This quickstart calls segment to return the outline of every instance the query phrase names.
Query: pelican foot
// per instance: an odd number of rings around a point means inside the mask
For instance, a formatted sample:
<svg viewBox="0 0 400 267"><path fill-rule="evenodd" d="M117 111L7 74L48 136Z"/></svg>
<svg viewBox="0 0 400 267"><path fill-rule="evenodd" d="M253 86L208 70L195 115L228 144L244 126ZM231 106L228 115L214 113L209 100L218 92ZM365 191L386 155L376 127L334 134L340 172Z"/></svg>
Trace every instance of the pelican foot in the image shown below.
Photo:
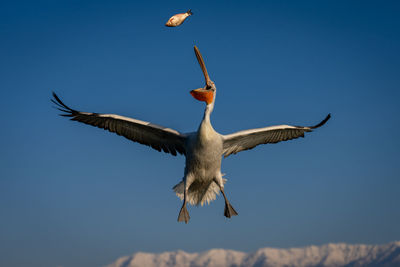
<svg viewBox="0 0 400 267"><path fill-rule="evenodd" d="M183 221L187 224L190 219L190 218L186 205L183 205L180 211L178 218L178 222L183 222Z"/></svg>
<svg viewBox="0 0 400 267"><path fill-rule="evenodd" d="M228 218L231 218L233 216L239 215L238 214L232 206L231 204L226 202L225 205L224 216Z"/></svg>

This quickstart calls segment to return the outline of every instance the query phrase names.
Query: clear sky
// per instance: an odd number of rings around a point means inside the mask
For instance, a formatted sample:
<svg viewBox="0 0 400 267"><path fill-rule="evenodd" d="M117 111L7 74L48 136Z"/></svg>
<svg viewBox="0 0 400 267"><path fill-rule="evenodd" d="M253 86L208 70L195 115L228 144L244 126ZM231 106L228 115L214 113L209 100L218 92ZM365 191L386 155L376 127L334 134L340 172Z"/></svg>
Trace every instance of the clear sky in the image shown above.
<svg viewBox="0 0 400 267"><path fill-rule="evenodd" d="M288 247L339 242L376 244L400 239L400 143L398 135L400 131L400 5L398 1L212 1L148 2L95 0L91 1L1 1L0 6L0 105L1 113L0 168L0 266L98 266L110 263L118 257L139 251L158 252L182 249L190 252L218 248L253 251L260 247ZM197 130L205 106L191 97L188 91L203 86L203 77L193 52L194 44L199 47L218 92L212 120L215 129L223 134L245 129L278 124L313 125L332 112L332 119L323 127L301 139L272 145L266 145L228 157L223 162L222 169L228 179L225 192L240 215L229 220L223 216L224 203L222 196L205 208L189 207L191 222L187 225L176 222L181 203L171 189L183 176L184 158L161 153L113 134L59 117L49 101L53 90L71 107L83 111L114 113L152 122L184 132ZM163 25L171 15L190 9L195 13L179 28L168 28Z"/></svg>

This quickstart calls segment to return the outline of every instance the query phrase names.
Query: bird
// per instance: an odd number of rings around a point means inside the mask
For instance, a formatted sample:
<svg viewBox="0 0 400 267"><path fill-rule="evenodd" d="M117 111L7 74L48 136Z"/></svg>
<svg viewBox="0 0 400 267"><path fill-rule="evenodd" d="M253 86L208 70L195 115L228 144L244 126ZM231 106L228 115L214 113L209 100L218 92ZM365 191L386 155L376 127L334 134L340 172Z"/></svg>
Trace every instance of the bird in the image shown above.
<svg viewBox="0 0 400 267"><path fill-rule="evenodd" d="M138 143L149 146L153 149L174 155L181 154L186 157L184 175L181 181L172 188L183 203L178 215L178 222L188 223L190 218L187 208L187 204L198 205L208 204L215 199L220 192L225 199L224 216L230 218L238 214L229 201L224 190L224 185L227 181L221 172L221 163L222 159L239 152L252 149L260 144L272 144L302 137L306 132L310 132L324 125L331 117L330 113L320 122L313 126L301 126L281 125L245 130L225 135L216 132L211 124L210 116L214 108L217 88L209 76L202 56L198 48L194 45L194 51L205 79L205 87L191 90L190 94L197 100L206 103L203 117L196 132L184 133L148 122L114 114L108 114L85 112L78 111L69 107L53 92L51 100L62 113L60 115L72 120L110 131Z"/></svg>
<svg viewBox="0 0 400 267"><path fill-rule="evenodd" d="M194 15L193 14L190 8L188 11L184 13L180 13L173 16L166 22L165 26L170 27L176 27L182 24L186 19L188 17L192 15Z"/></svg>

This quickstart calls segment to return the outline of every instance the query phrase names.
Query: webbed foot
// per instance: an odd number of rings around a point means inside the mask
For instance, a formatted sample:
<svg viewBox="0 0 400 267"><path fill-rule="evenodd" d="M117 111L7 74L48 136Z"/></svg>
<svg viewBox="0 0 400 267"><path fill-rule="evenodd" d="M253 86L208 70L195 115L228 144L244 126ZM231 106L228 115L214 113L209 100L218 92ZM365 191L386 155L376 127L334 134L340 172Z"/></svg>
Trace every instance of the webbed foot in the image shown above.
<svg viewBox="0 0 400 267"><path fill-rule="evenodd" d="M190 219L190 217L187 209L186 204L184 204L181 209L178 217L178 222L183 222L183 221L187 224Z"/></svg>
<svg viewBox="0 0 400 267"><path fill-rule="evenodd" d="M226 202L225 205L224 216L228 218L230 218L233 216L239 215L238 214L235 209L234 209L230 203Z"/></svg>

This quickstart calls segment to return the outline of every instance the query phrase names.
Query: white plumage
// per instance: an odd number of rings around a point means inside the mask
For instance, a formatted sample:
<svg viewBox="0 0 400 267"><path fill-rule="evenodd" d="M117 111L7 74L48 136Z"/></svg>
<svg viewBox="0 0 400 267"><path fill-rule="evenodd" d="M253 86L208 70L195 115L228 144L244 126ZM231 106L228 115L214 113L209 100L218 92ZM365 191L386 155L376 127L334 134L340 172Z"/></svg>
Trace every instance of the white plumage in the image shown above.
<svg viewBox="0 0 400 267"><path fill-rule="evenodd" d="M173 155L182 154L187 158L183 180L172 188L179 198L184 201L177 220L188 222L190 218L186 206L187 202L193 205L202 205L215 200L220 191L225 199L225 208L224 215L229 218L237 214L225 195L224 188L226 181L221 172L221 164L222 156L226 157L244 150L251 149L261 144L275 143L305 136L303 134L323 125L330 119L330 114L317 125L308 127L283 125L241 131L227 135L221 135L214 130L209 119L214 107L216 94L215 84L210 79L202 57L199 51L195 45L195 53L204 75L206 83L205 87L190 91L194 98L207 103L203 118L197 131L190 133L181 133L175 130L139 120L112 114L105 114L82 112L72 109L65 105L54 92L52 101L60 111L64 112L61 116L69 117L73 120L101 128L125 137L133 141Z"/></svg>

